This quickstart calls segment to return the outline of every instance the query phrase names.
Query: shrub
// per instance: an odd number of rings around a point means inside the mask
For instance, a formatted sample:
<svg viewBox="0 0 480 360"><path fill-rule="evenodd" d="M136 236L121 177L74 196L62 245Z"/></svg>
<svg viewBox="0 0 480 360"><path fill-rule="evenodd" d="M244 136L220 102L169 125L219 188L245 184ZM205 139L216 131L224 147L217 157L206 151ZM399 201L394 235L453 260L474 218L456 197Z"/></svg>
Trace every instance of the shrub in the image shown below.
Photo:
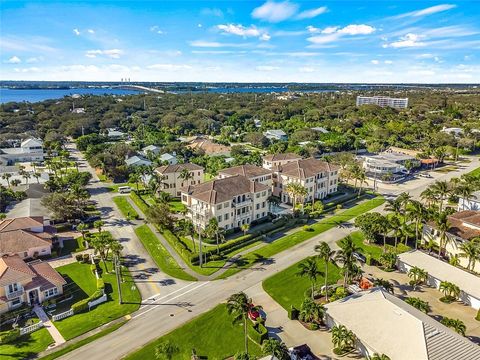
<svg viewBox="0 0 480 360"><path fill-rule="evenodd" d="M102 278L98 278L100 279L97 279L97 290L101 290L103 291L105 287L105 286L104 282Z"/></svg>
<svg viewBox="0 0 480 360"><path fill-rule="evenodd" d="M476 320L480 321L480 308L477 313Z"/></svg>
<svg viewBox="0 0 480 360"><path fill-rule="evenodd" d="M75 315L76 314L86 311L87 309L88 311L88 302L91 300L88 298L81 300L73 304L71 307Z"/></svg>
<svg viewBox="0 0 480 360"><path fill-rule="evenodd" d="M20 330L21 329L17 328L15 329L14 329L0 333L0 344L6 344L12 342L18 338L19 336L20 338Z"/></svg>
<svg viewBox="0 0 480 360"><path fill-rule="evenodd" d="M268 331L265 326L259 323L255 324L256 325L249 324L247 328L248 337L253 341L260 345L268 338Z"/></svg>
<svg viewBox="0 0 480 360"><path fill-rule="evenodd" d="M145 202L143 198L137 194L137 190L136 192L135 190L130 193L130 196L133 202L139 207L141 211L145 214L149 208L149 205Z"/></svg>
<svg viewBox="0 0 480 360"><path fill-rule="evenodd" d="M310 330L314 331L319 329L319 325L316 323L310 323L308 326L309 330Z"/></svg>
<svg viewBox="0 0 480 360"><path fill-rule="evenodd" d="M83 260L83 255L81 254L76 254L76 255L75 257L77 262L82 262Z"/></svg>
<svg viewBox="0 0 480 360"><path fill-rule="evenodd" d="M84 263L88 263L90 260L90 255L88 254L83 254L82 259Z"/></svg>
<svg viewBox="0 0 480 360"><path fill-rule="evenodd" d="M309 232L313 231L313 227L312 227L308 225L304 225L303 228L303 230Z"/></svg>
<svg viewBox="0 0 480 360"><path fill-rule="evenodd" d="M297 320L299 315L299 310L297 309L292 305L289 310L288 313L288 318L291 320Z"/></svg>

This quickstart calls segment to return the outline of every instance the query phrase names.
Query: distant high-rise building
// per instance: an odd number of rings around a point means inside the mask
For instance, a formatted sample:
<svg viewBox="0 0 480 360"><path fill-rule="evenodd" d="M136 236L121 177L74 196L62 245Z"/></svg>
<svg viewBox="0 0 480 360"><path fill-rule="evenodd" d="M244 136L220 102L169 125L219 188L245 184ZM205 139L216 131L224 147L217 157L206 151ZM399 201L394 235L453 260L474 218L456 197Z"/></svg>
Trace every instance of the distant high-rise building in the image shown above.
<svg viewBox="0 0 480 360"><path fill-rule="evenodd" d="M357 96L356 105L358 106L368 104L372 104L384 107L400 108L403 109L408 107L408 98L395 98L379 96L368 97L366 96Z"/></svg>

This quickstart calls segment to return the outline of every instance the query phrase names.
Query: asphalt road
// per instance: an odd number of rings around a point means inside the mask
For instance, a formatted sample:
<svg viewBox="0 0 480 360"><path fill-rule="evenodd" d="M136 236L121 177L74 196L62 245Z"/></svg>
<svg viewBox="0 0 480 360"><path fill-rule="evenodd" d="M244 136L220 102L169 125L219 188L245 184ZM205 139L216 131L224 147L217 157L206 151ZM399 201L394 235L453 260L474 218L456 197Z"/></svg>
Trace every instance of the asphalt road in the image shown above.
<svg viewBox="0 0 480 360"><path fill-rule="evenodd" d="M270 276L313 254L313 246L320 241L325 241L333 246L335 242L355 230L353 226L342 226L327 231L296 246L278 254L264 263L243 271L229 279L203 282L183 283L177 282L174 287L169 287L158 297L146 302L137 312L132 315L132 319L116 331L65 355L60 359L82 359L97 360L118 359L178 327L195 317L211 309L218 304L226 300L231 294L241 291L247 291ZM443 174L409 191L413 198L419 198L421 192L434 180L447 180L455 176L471 171L479 166L479 158L472 158L471 163L464 165L459 172Z"/></svg>

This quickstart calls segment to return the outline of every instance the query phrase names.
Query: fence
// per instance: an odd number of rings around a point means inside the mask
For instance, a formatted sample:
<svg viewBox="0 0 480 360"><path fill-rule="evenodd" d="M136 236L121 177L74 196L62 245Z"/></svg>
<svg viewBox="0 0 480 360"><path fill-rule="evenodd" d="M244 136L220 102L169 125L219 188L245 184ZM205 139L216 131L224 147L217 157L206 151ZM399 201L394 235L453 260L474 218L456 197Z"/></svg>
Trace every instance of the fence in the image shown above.
<svg viewBox="0 0 480 360"><path fill-rule="evenodd" d="M103 296L99 298L88 303L89 310L93 307L99 304L107 301L107 295L105 294L103 294Z"/></svg>
<svg viewBox="0 0 480 360"><path fill-rule="evenodd" d="M74 314L73 309L70 309L62 313L58 314L52 316L52 320L55 321L57 321L68 317L73 315Z"/></svg>
<svg viewBox="0 0 480 360"><path fill-rule="evenodd" d="M27 334L28 334L37 330L44 326L43 321L42 323L41 321L37 323L23 328L20 328L20 334L21 336Z"/></svg>

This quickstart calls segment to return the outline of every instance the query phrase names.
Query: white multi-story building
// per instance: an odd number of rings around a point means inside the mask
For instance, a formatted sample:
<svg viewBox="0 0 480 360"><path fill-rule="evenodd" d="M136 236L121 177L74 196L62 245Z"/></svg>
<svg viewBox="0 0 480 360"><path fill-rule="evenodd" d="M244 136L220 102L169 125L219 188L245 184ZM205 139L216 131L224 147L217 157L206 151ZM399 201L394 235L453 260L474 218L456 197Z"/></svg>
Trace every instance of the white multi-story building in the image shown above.
<svg viewBox="0 0 480 360"><path fill-rule="evenodd" d="M34 138L30 138L25 140L21 143L20 147L10 148L6 148L0 149L0 162L4 165L11 165L17 162L35 162L44 160L43 142L39 139Z"/></svg>
<svg viewBox="0 0 480 360"><path fill-rule="evenodd" d="M408 107L408 98L395 98L379 96L374 96L370 97L366 96L357 96L356 105L358 106L362 105L369 104L377 105L383 107L390 107L394 108L403 109Z"/></svg>
<svg viewBox="0 0 480 360"><path fill-rule="evenodd" d="M204 181L204 168L198 165L190 163L169 165L158 167L155 171L161 178L161 185L160 187L161 191L167 192L172 196L177 197L181 195L180 189L188 185L197 185ZM189 173L189 178L185 180L183 174L187 172Z"/></svg>
<svg viewBox="0 0 480 360"><path fill-rule="evenodd" d="M251 181L247 177L239 175L234 175L218 179L212 180L201 184L185 186L181 191L181 199L183 204L187 207L189 211L187 216L191 218L193 223L197 226L204 228L208 225L210 219L215 218L217 219L219 226L227 230L241 227L244 224L250 224L254 221L260 220L268 215L268 198L271 194L271 188L257 181Z"/></svg>
<svg viewBox="0 0 480 360"><path fill-rule="evenodd" d="M282 153L278 154L273 154L263 157L263 168L270 170L274 170L280 166L296 160L301 160L302 158L301 156L293 153Z"/></svg>
<svg viewBox="0 0 480 360"><path fill-rule="evenodd" d="M253 165L247 164L224 169L219 171L217 178L221 179L237 175L246 176L249 180L259 182L272 188L273 184L273 171L260 167Z"/></svg>
<svg viewBox="0 0 480 360"><path fill-rule="evenodd" d="M285 203L291 203L292 201L289 194L285 190L289 183L298 183L307 189L307 196L302 200L307 201L311 201L315 199L322 199L331 194L336 192L338 187L339 167L335 165L319 160L312 158L304 159L291 161L277 167L274 171L274 181L273 194L280 197L281 201Z"/></svg>
<svg viewBox="0 0 480 360"><path fill-rule="evenodd" d="M381 181L397 181L404 178L409 172L406 166L409 161L411 168L415 168L421 165L420 161L414 157L403 153L391 152L384 152L374 155L363 156L363 167L365 170L367 178L374 179Z"/></svg>

